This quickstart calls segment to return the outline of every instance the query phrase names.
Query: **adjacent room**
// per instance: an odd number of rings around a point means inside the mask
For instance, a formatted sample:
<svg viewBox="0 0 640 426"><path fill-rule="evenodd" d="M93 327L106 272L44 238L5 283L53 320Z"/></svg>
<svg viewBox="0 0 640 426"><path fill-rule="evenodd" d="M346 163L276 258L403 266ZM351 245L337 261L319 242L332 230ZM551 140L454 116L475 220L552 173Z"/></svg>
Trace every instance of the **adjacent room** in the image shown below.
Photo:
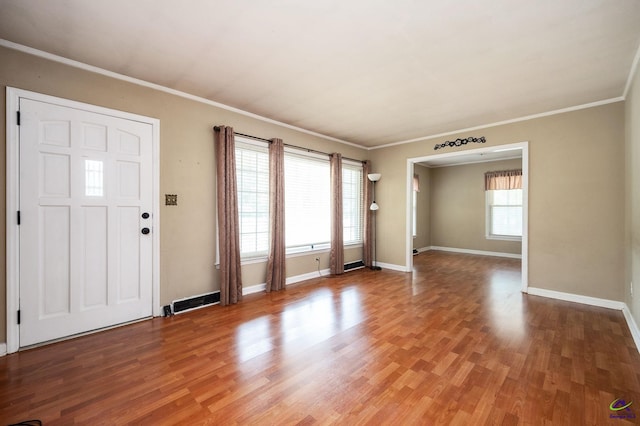
<svg viewBox="0 0 640 426"><path fill-rule="evenodd" d="M636 424L640 411L640 304L640 56L640 3L636 0L575 0L523 4L507 1L352 2L223 1L209 2L0 0L0 85L5 97L0 133L6 140L2 153L4 198L0 290L0 420L10 425L63 424Z"/></svg>

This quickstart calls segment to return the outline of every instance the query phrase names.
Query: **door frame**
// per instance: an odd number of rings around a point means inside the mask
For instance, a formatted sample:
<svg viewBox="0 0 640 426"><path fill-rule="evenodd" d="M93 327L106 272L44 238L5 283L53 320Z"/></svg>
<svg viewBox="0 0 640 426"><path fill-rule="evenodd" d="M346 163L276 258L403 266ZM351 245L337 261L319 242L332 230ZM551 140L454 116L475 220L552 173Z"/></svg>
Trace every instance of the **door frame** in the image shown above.
<svg viewBox="0 0 640 426"><path fill-rule="evenodd" d="M464 155L488 153L496 150L505 149L521 149L522 157L522 170L523 174L522 178L523 192L523 233L521 241L521 292L528 293L528 273L529 253L528 222L529 204L528 200L529 188L529 141L505 144L482 148L457 151L449 153L416 157L407 159L406 192L406 223L405 244L407 272L413 271L413 253L412 220L413 213L412 204L414 165L416 163L445 158L453 158Z"/></svg>
<svg viewBox="0 0 640 426"><path fill-rule="evenodd" d="M20 350L18 317L20 278L19 269L20 265L19 261L20 243L17 219L19 205L19 130L17 114L20 98L27 98L32 100L91 112L152 125L152 202L153 214L151 219L152 239L152 313L154 317L161 316L160 299L160 230L159 163L160 120L153 118L47 95L7 86L6 91L6 334L7 354Z"/></svg>

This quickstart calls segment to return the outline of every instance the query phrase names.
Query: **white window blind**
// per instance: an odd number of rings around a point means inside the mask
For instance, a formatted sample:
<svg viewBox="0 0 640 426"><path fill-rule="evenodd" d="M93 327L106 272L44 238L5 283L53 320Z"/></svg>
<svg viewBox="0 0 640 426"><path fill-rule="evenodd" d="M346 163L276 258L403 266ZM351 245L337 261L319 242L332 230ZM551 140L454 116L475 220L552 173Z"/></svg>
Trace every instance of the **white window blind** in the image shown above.
<svg viewBox="0 0 640 426"><path fill-rule="evenodd" d="M363 232L362 228L363 220L363 176L362 165L356 165L344 162L343 163L342 177L343 181L343 227L344 231L343 238L345 245L352 244L361 243Z"/></svg>
<svg viewBox="0 0 640 426"><path fill-rule="evenodd" d="M522 230L523 226L522 222L523 214L522 204L523 198L523 193L522 189L513 189L509 190L487 190L487 238L519 239L522 235Z"/></svg>
<svg viewBox="0 0 640 426"><path fill-rule="evenodd" d="M241 258L261 257L268 254L269 234L269 168L268 147L236 139L236 165L238 200Z"/></svg>
<svg viewBox="0 0 640 426"><path fill-rule="evenodd" d="M309 155L303 155L291 152L285 152L285 233L287 252L302 251L329 247L330 239L330 170L328 160Z"/></svg>

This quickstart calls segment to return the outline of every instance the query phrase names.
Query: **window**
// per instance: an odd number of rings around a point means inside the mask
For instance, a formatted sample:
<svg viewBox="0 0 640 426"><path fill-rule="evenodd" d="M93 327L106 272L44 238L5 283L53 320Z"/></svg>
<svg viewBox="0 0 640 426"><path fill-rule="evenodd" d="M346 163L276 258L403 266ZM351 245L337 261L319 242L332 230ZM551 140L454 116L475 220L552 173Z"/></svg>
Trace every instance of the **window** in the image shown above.
<svg viewBox="0 0 640 426"><path fill-rule="evenodd" d="M343 231L344 229L343 239L344 245L362 243L363 205L363 170L361 164L357 165L343 160L343 168L342 172L343 186Z"/></svg>
<svg viewBox="0 0 640 426"><path fill-rule="evenodd" d="M104 192L104 179L103 162L98 160L87 160L85 162L85 195L88 196L102 197Z"/></svg>
<svg viewBox="0 0 640 426"><path fill-rule="evenodd" d="M235 149L238 199L240 242L240 251L242 259L264 256L268 254L269 236L269 167L268 148L261 144L255 144L249 141L241 140L236 137L236 145Z"/></svg>
<svg viewBox="0 0 640 426"><path fill-rule="evenodd" d="M285 235L287 252L290 253L329 248L331 231L330 196L330 164L326 156L287 150L285 154ZM236 165L240 238L240 250L242 259L260 258L268 255L269 245L269 165L268 146L242 138L236 137ZM361 243L363 231L363 177L361 164L343 160L343 228L345 245Z"/></svg>
<svg viewBox="0 0 640 426"><path fill-rule="evenodd" d="M330 243L330 173L329 162L324 158L317 157L313 155L304 155L285 151L285 235L287 251L292 252L309 250L329 247Z"/></svg>
<svg viewBox="0 0 640 426"><path fill-rule="evenodd" d="M326 156L299 153L287 150L285 154L285 233L287 253L329 248L331 235L330 186L330 165ZM342 174L343 184L343 237L345 245L362 243L363 206L363 181L361 164L343 160Z"/></svg>
<svg viewBox="0 0 640 426"><path fill-rule="evenodd" d="M522 189L512 189L508 190L486 190L487 203L487 238L491 239L520 240L522 235L522 225L523 211L522 206L523 202L523 193Z"/></svg>

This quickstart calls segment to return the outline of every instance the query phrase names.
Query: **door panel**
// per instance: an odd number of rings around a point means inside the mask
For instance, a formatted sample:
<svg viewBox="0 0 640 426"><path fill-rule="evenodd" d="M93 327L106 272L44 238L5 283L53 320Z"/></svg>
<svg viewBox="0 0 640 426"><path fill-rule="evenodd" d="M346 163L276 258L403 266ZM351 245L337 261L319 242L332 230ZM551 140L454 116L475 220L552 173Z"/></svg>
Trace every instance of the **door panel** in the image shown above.
<svg viewBox="0 0 640 426"><path fill-rule="evenodd" d="M25 346L152 316L152 237L141 233L141 228L150 226L141 216L142 211L152 211L152 125L63 106L20 98L20 200L21 224L19 228L20 250L20 346Z"/></svg>

